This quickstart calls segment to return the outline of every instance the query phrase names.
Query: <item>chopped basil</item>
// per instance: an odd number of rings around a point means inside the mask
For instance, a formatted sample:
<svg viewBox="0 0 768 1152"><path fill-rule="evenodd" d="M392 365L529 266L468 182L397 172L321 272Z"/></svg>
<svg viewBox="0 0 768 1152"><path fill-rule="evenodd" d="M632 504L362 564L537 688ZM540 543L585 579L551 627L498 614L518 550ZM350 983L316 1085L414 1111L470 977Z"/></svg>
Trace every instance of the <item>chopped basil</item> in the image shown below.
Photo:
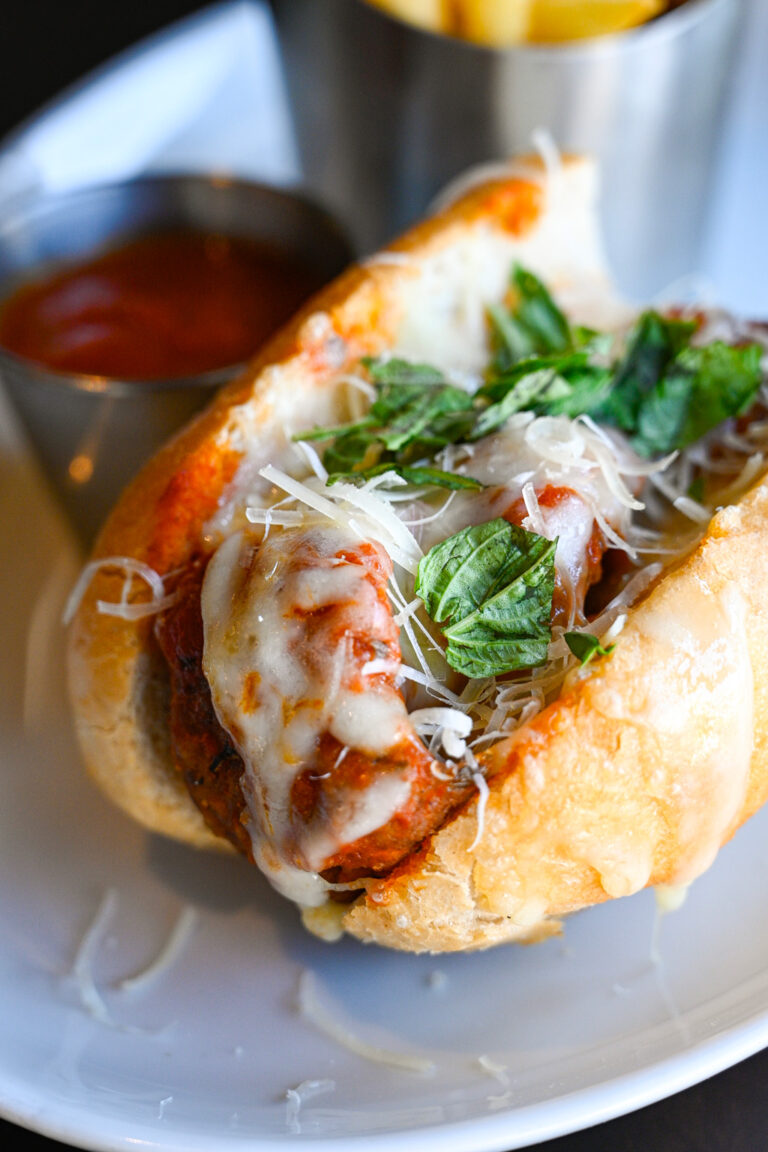
<svg viewBox="0 0 768 1152"><path fill-rule="evenodd" d="M415 588L432 620L442 625L447 642L446 658L451 667L469 677L484 677L544 664L551 635L550 617L554 587L556 543L499 518L461 531L433 547L420 561Z"/></svg>
<svg viewBox="0 0 768 1152"><path fill-rule="evenodd" d="M640 316L629 335L623 359L615 366L610 395L601 413L602 417L630 434L636 430L644 400L662 378L675 357L689 342L696 329L696 323L665 318L653 311L647 311Z"/></svg>
<svg viewBox="0 0 768 1152"><path fill-rule="evenodd" d="M703 475L697 475L690 483L687 493L688 497L699 503L703 502L706 489Z"/></svg>
<svg viewBox="0 0 768 1152"><path fill-rule="evenodd" d="M608 656L614 651L616 644L611 644L604 648L597 637L590 633L576 632L568 632L564 634L564 638L570 650L584 667L595 656Z"/></svg>
<svg viewBox="0 0 768 1152"><path fill-rule="evenodd" d="M494 359L478 399L491 401L479 414L470 439L477 439L499 428L515 411L528 410L540 415L590 415L598 421L622 429L639 455L652 456L687 447L726 419L744 412L756 398L761 381L761 348L755 344L735 348L717 341L702 347L690 346L697 326L694 321L665 317L654 311L643 312L632 329L623 355L609 368L604 362L610 347L598 333L570 327L536 279L515 268L512 284L518 300L509 314L497 308L490 313Z"/></svg>
<svg viewBox="0 0 768 1152"><path fill-rule="evenodd" d="M568 352L574 345L574 337L567 320L541 281L531 272L516 263L512 271L511 286L515 305L510 309L494 306L489 308L492 342L494 351L493 370L498 373L503 372L521 360L543 354Z"/></svg>
<svg viewBox="0 0 768 1152"><path fill-rule="evenodd" d="M627 339L624 353L610 363L614 337L570 324L540 280L518 264L511 275L512 307L492 306L489 311L493 356L485 381L474 397L448 382L438 368L397 358L363 360L377 394L366 417L345 425L316 428L295 438L330 441L322 456L332 483L340 479L359 482L392 470L412 484L474 489L479 482L429 467L437 454L451 444L477 441L501 428L514 413L527 410L539 415L575 417L587 414L597 421L621 429L639 454L650 457L687 447L728 418L743 413L755 399L761 383L761 349L756 343L735 348L718 341L702 347L690 345L697 323L647 311L639 317Z"/></svg>
<svg viewBox="0 0 768 1152"><path fill-rule="evenodd" d="M739 415L749 408L755 399L762 380L761 365L762 350L757 344L734 348L719 341L702 347L687 347L677 355L662 378L658 380L641 405L632 442L638 452L649 456L687 447L729 417Z"/></svg>
<svg viewBox="0 0 768 1152"><path fill-rule="evenodd" d="M496 401L479 413L470 440L479 439L502 426L511 415L517 411L530 410L539 415L560 415L575 416L592 409L605 399L610 389L611 373L606 367L590 364L588 352L578 352L562 357L532 358L519 363L513 370L487 383L477 395L481 398L492 398Z"/></svg>
<svg viewBox="0 0 768 1152"><path fill-rule="evenodd" d="M374 384L376 395L366 418L343 426L319 427L298 435L296 439L334 441L323 453L323 464L334 477L356 473L370 475L373 468L379 467L381 472L433 457L441 448L466 438L474 423L474 401L467 392L446 382L441 372L429 365L415 364L399 359L382 360L366 359L364 363ZM434 476L425 483L436 483L435 476L446 476L439 470L431 470ZM476 481L469 484L455 483L454 487L477 487Z"/></svg>
<svg viewBox="0 0 768 1152"><path fill-rule="evenodd" d="M484 486L473 478L425 466L411 466L394 463L382 463L368 469L329 474L328 485L343 482L352 483L358 486L375 477L391 473L402 478L409 484L420 487L427 486L441 487L454 490L481 490Z"/></svg>

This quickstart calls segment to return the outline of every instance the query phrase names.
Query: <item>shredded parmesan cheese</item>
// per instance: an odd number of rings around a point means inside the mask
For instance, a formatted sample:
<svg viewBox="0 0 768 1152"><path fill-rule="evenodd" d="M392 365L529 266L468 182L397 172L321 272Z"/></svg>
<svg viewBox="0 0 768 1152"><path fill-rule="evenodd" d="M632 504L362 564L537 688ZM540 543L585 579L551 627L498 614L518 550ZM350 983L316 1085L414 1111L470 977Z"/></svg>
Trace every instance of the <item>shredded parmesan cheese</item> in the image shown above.
<svg viewBox="0 0 768 1152"><path fill-rule="evenodd" d="M481 772L477 771L472 774L472 780L478 791L477 814L477 830L476 835L472 843L468 848L468 852L472 852L481 841L485 827L485 812L487 803L489 796L489 789L486 781Z"/></svg>
<svg viewBox="0 0 768 1152"><path fill-rule="evenodd" d="M410 267L414 265L414 258L410 253L384 250L376 252L365 258L361 263L363 267L374 267L378 265Z"/></svg>
<svg viewBox="0 0 768 1152"><path fill-rule="evenodd" d="M187 945L197 923L198 915L193 907L187 906L180 913L170 934L157 956L148 966L135 974L120 981L118 985L120 991L132 993L144 990L154 984L177 960Z"/></svg>
<svg viewBox="0 0 768 1152"><path fill-rule="evenodd" d="M316 449L308 441L300 440L295 446L303 456L318 479L325 483L328 478L328 473L321 461Z"/></svg>
<svg viewBox="0 0 768 1152"><path fill-rule="evenodd" d="M322 488L323 495L317 490L316 481L301 482L269 464L259 472L263 478L341 526L350 528L362 539L371 538L381 543L389 552L395 562L414 575L422 552L414 537L385 500L381 499L370 486L359 489L352 484L339 483L330 488Z"/></svg>
<svg viewBox="0 0 768 1152"><path fill-rule="evenodd" d="M66 603L61 622L66 626L72 621L96 572L117 569L125 573L121 599L117 602L97 601L97 609L101 614L119 617L128 620L136 620L162 612L174 602L174 595L166 595L162 577L146 563L129 557L109 557L89 562L82 571ZM151 594L151 600L137 603L128 602L132 589L134 576L148 584Z"/></svg>
<svg viewBox="0 0 768 1152"><path fill-rule="evenodd" d="M117 909L118 899L116 891L110 888L104 893L94 917L86 931L77 950L69 976L78 993L81 1004L93 1019L114 1028L115 1024L96 985L93 974L93 963Z"/></svg>
<svg viewBox="0 0 768 1152"><path fill-rule="evenodd" d="M302 1128L300 1117L301 1108L305 1102L317 1096L333 1092L336 1087L336 1082L331 1079L313 1079L303 1081L294 1088L287 1089L285 1093L286 1105L286 1122L289 1132L296 1135L301 1134Z"/></svg>
<svg viewBox="0 0 768 1152"><path fill-rule="evenodd" d="M300 1014L327 1036L343 1047L366 1060L401 1070L422 1075L432 1074L436 1068L434 1062L429 1058L405 1052L397 1052L367 1043L359 1038L321 1002L317 994L316 979L311 971L304 969L299 976L298 1003Z"/></svg>

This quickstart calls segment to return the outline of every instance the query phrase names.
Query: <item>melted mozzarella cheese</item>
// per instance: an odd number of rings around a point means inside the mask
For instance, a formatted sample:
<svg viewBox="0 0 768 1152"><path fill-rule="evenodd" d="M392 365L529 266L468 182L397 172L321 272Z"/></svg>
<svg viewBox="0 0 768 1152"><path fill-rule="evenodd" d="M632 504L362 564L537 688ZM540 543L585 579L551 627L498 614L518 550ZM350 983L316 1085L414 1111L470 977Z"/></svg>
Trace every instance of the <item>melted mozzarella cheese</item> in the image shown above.
<svg viewBox="0 0 768 1152"><path fill-rule="evenodd" d="M210 560L203 587L204 665L218 719L234 740L246 766L242 785L248 808L255 857L277 888L303 904L319 903L327 888L317 874L336 849L384 825L408 798L409 783L395 771L376 779L367 790L349 793L322 826L297 829L291 826L291 788L298 774L311 759L324 732L332 734L344 747L357 749L371 757L381 756L410 731L405 706L395 687L355 664L349 649L355 628L372 638L387 636L392 622L365 565L353 559L361 541L352 532L327 524L271 535L263 544L241 534L231 537ZM296 838L296 859L284 850L290 835ZM311 632L307 620L321 621Z"/></svg>

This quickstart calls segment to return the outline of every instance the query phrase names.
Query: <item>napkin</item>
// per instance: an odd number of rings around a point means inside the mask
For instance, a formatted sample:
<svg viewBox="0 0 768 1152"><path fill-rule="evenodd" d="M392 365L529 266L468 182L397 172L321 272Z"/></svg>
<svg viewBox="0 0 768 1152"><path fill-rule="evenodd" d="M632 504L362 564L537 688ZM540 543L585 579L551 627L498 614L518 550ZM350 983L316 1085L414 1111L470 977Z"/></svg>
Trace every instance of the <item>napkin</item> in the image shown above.
<svg viewBox="0 0 768 1152"><path fill-rule="evenodd" d="M129 50L94 73L10 137L0 151L0 210L11 200L31 193L64 191L85 185L124 179L139 173L210 171L286 185L298 183L301 173L272 16L264 0L238 0L203 10Z"/></svg>

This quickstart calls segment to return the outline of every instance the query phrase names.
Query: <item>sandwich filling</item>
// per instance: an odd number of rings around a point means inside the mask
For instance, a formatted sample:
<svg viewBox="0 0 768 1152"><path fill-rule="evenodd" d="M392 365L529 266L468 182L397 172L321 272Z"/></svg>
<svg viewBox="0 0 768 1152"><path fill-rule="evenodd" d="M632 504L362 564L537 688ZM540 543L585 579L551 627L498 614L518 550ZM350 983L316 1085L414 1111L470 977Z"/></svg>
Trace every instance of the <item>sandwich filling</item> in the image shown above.
<svg viewBox="0 0 768 1152"><path fill-rule="evenodd" d="M506 299L487 310L487 367L473 377L395 356L364 361L337 385L349 397L348 418L333 426L303 428L293 436L292 465L259 467L258 485L241 500L241 515L222 544L178 575L173 603L158 616L156 634L171 671L173 748L177 765L210 827L256 861L277 888L306 907L346 897L396 866L467 802L487 794L486 752L551 702L572 676L588 675L594 660L609 659L629 607L699 540L715 509L737 499L764 469L768 424L763 418L763 340L758 328L739 328L718 313L667 316L647 311L630 328L608 334L571 326L547 290L528 270L515 267Z"/></svg>

